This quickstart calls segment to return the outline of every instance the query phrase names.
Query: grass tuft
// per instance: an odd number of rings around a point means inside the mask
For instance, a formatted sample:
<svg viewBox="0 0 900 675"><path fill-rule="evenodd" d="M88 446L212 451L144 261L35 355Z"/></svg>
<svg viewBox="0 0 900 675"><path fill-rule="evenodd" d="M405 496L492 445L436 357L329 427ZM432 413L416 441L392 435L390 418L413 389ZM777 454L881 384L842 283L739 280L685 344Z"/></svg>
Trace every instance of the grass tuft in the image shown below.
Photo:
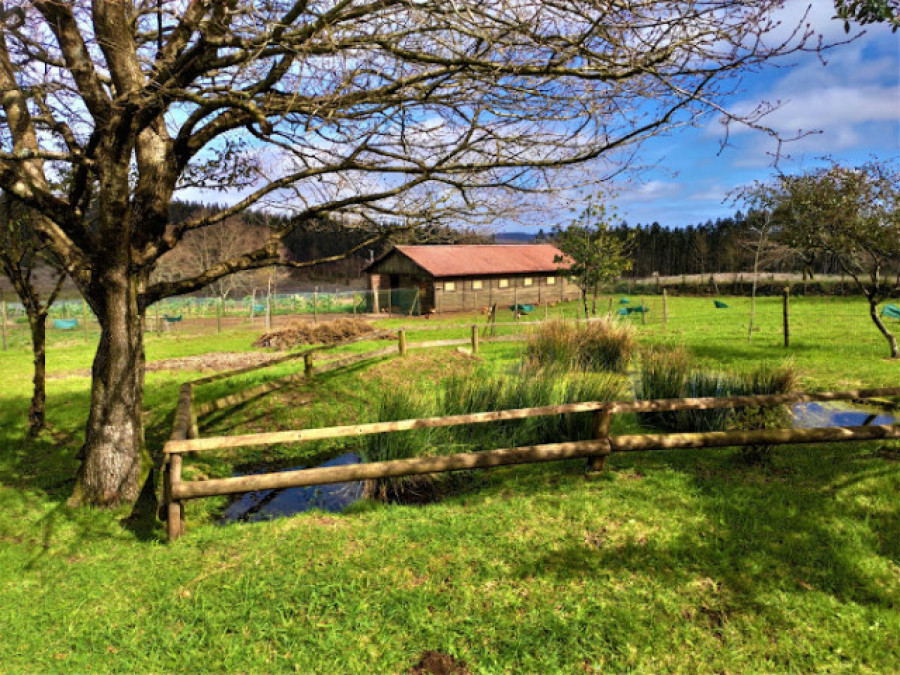
<svg viewBox="0 0 900 675"><path fill-rule="evenodd" d="M633 326L610 319L603 319L585 324L576 324L560 321L549 321L542 324L533 332L525 348L526 358L531 365L541 367L556 365L566 368L597 371L625 372L637 349L636 333Z"/></svg>

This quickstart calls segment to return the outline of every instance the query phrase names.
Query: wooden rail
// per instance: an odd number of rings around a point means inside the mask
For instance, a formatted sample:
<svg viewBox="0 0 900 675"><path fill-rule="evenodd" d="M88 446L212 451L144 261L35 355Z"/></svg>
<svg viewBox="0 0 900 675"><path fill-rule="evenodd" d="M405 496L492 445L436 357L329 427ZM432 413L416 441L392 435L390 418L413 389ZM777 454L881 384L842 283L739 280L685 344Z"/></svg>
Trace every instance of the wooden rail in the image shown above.
<svg viewBox="0 0 900 675"><path fill-rule="evenodd" d="M697 448L745 445L782 445L900 438L900 425L791 429L609 436L610 421L612 414L740 407L759 407L804 402L867 399L900 396L900 387L833 392L639 401L589 402L357 425L202 439L190 436L191 420L183 421L184 414L176 415L176 431L164 449L170 470L167 491L170 540L183 533L181 502L188 499L266 489L277 489L499 466L587 457L591 468L600 468L610 452L630 452L669 448ZM281 443L291 443L330 438L342 438L423 428L431 428L585 412L594 412L593 440L530 446L451 455L329 467L202 481L185 482L181 478L181 457L183 453Z"/></svg>

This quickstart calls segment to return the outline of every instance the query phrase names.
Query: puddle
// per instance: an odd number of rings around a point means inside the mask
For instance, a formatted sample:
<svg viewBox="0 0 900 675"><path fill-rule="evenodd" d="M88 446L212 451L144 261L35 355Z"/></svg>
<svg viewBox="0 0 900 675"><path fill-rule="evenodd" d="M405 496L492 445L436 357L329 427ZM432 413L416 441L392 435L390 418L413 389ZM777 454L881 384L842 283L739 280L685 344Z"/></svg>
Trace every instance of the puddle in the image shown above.
<svg viewBox="0 0 900 675"><path fill-rule="evenodd" d="M254 522L286 516L314 509L336 512L340 511L361 498L364 486L362 481L294 488L262 490L243 494L229 505L219 520L220 524L235 522ZM346 453L316 466L326 467L360 463L360 457L354 453ZM302 469L308 467L301 466L284 469L286 471Z"/></svg>
<svg viewBox="0 0 900 675"><path fill-rule="evenodd" d="M869 407L844 403L831 403L811 402L793 405L792 412L795 428L831 427L848 426L885 425L900 423L900 417L890 411L875 407Z"/></svg>

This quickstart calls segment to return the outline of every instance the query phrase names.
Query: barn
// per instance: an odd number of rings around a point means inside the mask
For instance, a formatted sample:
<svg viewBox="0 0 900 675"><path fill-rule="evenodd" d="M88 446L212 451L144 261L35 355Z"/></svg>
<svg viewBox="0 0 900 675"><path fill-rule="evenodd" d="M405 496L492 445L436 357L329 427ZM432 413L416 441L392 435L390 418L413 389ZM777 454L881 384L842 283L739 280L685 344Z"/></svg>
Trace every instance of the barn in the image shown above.
<svg viewBox="0 0 900 675"><path fill-rule="evenodd" d="M367 269L374 311L388 308L405 313L423 314L471 310L493 305L504 306L551 303L580 298L580 291L566 274L567 264L556 260L564 257L559 249L549 244L529 245L419 245L397 246L369 265Z"/></svg>

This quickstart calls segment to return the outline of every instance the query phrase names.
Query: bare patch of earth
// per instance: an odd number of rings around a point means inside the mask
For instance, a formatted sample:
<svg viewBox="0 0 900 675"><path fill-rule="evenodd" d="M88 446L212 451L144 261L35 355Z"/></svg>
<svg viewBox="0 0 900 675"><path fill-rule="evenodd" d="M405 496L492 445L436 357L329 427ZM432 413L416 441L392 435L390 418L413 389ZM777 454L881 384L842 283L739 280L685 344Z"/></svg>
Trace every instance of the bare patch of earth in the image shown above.
<svg viewBox="0 0 900 675"><path fill-rule="evenodd" d="M146 372L165 371L172 371L217 372L252 366L260 365L280 357L269 352L224 352L220 353L210 353L192 356L172 358L146 362ZM91 375L90 369L83 369L48 375L48 379L61 379L71 377L86 377Z"/></svg>

